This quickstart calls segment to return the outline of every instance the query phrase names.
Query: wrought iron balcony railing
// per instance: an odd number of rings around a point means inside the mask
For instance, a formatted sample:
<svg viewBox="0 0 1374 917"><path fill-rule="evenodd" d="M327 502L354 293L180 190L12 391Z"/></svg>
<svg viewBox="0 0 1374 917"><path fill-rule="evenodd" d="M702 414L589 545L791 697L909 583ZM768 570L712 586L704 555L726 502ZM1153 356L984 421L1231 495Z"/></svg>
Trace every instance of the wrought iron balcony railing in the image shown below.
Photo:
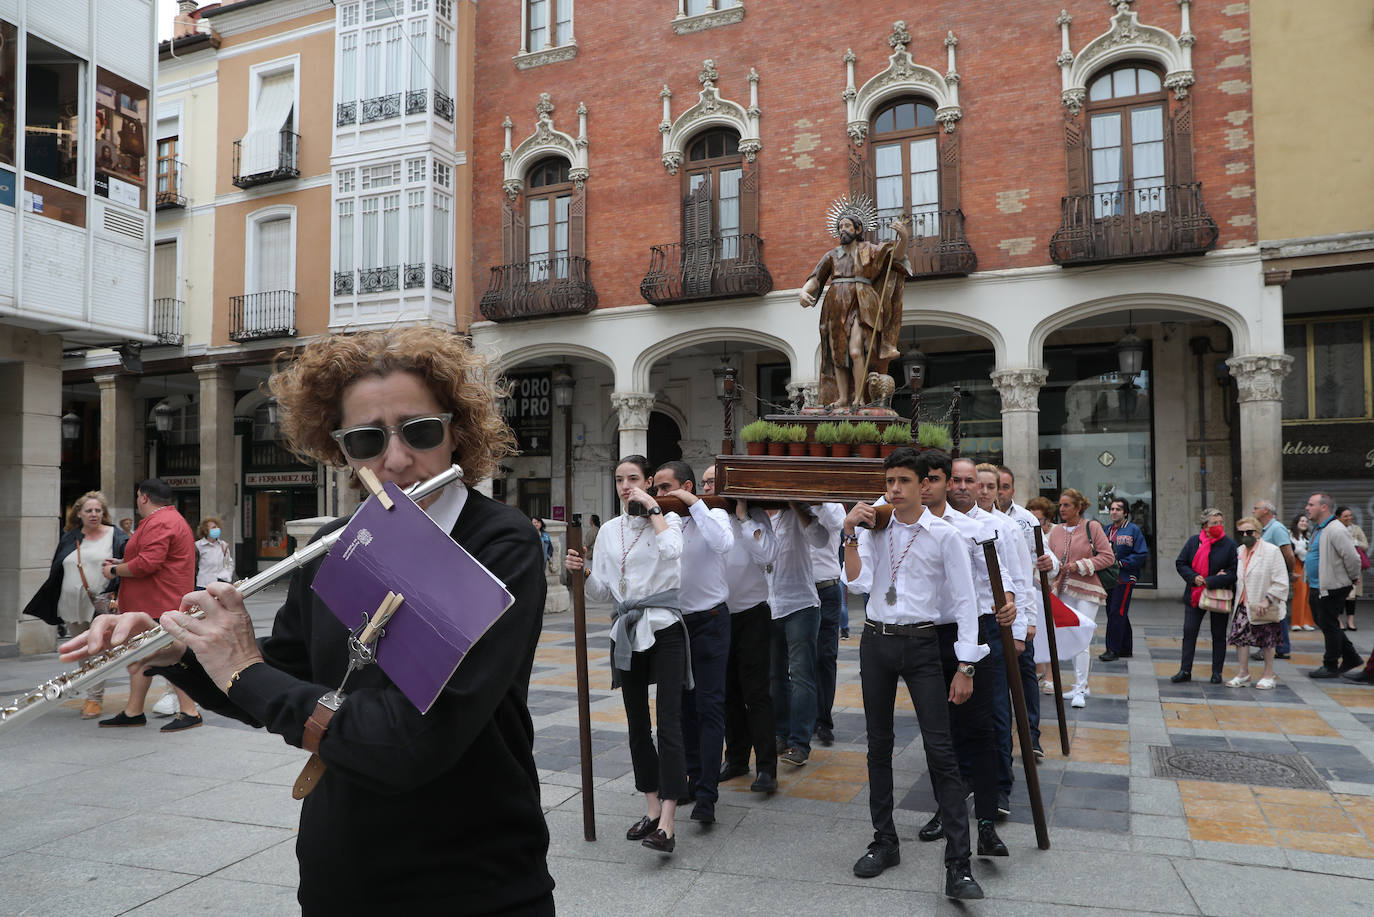
<svg viewBox="0 0 1374 917"><path fill-rule="evenodd" d="M1205 210L1200 183L1186 184L1065 196L1062 200L1062 220L1050 243L1050 258L1061 265L1069 265L1206 252L1214 246L1218 237L1218 226Z"/></svg>
<svg viewBox="0 0 1374 917"><path fill-rule="evenodd" d="M360 269L358 273L359 277L358 292L364 294L399 290L399 266L392 265L368 269Z"/></svg>
<svg viewBox="0 0 1374 917"><path fill-rule="evenodd" d="M432 284L433 288L442 290L448 292L452 292L453 286L453 268L448 266L435 265L432 270Z"/></svg>
<svg viewBox="0 0 1374 917"><path fill-rule="evenodd" d="M300 135L284 129L279 134L278 148L276 157L255 158L252 154L245 158L242 154L242 140L233 142L233 185L245 189L272 182L300 178L298 154Z"/></svg>
<svg viewBox="0 0 1374 917"><path fill-rule="evenodd" d="M176 345L182 344L184 339L181 322L184 301L170 298L155 298L154 303L153 331L159 344Z"/></svg>
<svg viewBox="0 0 1374 917"><path fill-rule="evenodd" d="M656 245L651 247L651 266L641 282L640 291L645 300L656 306L713 298L723 298L766 294L772 290L772 279L762 259L762 240L754 233L717 237L699 242Z"/></svg>
<svg viewBox="0 0 1374 917"><path fill-rule="evenodd" d="M401 112L401 92L366 99L361 101L359 123L364 124L399 117Z"/></svg>
<svg viewBox="0 0 1374 917"><path fill-rule="evenodd" d="M586 314L597 306L597 295L590 279L590 262L582 257L556 256L492 267L489 287L480 300L479 309L488 320L503 321L574 314ZM446 275L444 289L450 289L452 284L452 269L445 268ZM435 286L440 287L438 273L440 268L435 268Z"/></svg>
<svg viewBox="0 0 1374 917"><path fill-rule="evenodd" d="M336 127L342 127L356 123L357 117L357 103L353 101L336 103Z"/></svg>
<svg viewBox="0 0 1374 917"><path fill-rule="evenodd" d="M428 105L428 95L426 90L422 89L409 90L406 95L406 114L414 114L426 112Z"/></svg>
<svg viewBox="0 0 1374 917"><path fill-rule="evenodd" d="M292 337L296 335L295 318L296 292L287 290L247 294L230 298L230 339L239 342L275 337Z"/></svg>
<svg viewBox="0 0 1374 917"><path fill-rule="evenodd" d="M977 258L966 238L962 211L958 209L914 213L909 215L911 236L907 251L914 277L967 276L976 270ZM901 210L893 211L880 211L880 228L877 234L878 242L887 241L895 237L893 232L887 225L890 219L900 215Z"/></svg>
<svg viewBox="0 0 1374 917"><path fill-rule="evenodd" d="M422 288L426 285L427 273L425 263L415 263L413 264L405 264L403 270L403 285L405 289Z"/></svg>
<svg viewBox="0 0 1374 917"><path fill-rule="evenodd" d="M187 199L183 192L186 176L184 163L178 160L160 159L157 164L158 172L156 179L156 209L161 210L178 207L186 207Z"/></svg>
<svg viewBox="0 0 1374 917"><path fill-rule="evenodd" d="M355 290L355 273L352 269L343 271L335 271L333 275L333 296L351 295Z"/></svg>
<svg viewBox="0 0 1374 917"><path fill-rule="evenodd" d="M435 114L439 117L451 123L454 123L455 111L454 99L442 92L437 90L435 91L434 108Z"/></svg>

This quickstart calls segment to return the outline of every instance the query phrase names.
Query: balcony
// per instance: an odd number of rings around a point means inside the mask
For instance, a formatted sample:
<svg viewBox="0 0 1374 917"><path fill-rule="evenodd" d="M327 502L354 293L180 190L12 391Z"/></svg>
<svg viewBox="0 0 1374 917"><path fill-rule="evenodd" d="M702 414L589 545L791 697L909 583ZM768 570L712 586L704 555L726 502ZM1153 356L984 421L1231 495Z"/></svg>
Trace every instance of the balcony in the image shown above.
<svg viewBox="0 0 1374 917"><path fill-rule="evenodd" d="M277 440L266 440L250 442L248 463L250 468L257 470L290 470L299 469L304 463Z"/></svg>
<svg viewBox="0 0 1374 917"><path fill-rule="evenodd" d="M334 296L350 295L354 293L355 289L355 276L354 271L350 270L344 271L335 271L333 275L333 282L332 287Z"/></svg>
<svg viewBox="0 0 1374 917"><path fill-rule="evenodd" d="M651 246L651 265L640 286L642 298L655 305L665 305L705 299L763 295L772 290L772 278L762 260L762 240L752 233L718 237L708 241Z"/></svg>
<svg viewBox="0 0 1374 917"><path fill-rule="evenodd" d="M588 313L597 306L597 296L590 279L590 263L585 257L561 256L492 267L489 287L480 300L479 308L484 317L493 322ZM452 284L451 268L445 268L446 275L444 289L450 289ZM435 267L435 286L439 287L439 268Z"/></svg>
<svg viewBox="0 0 1374 917"><path fill-rule="evenodd" d="M406 115L423 113L427 110L428 104L428 95L426 90L422 89L416 90L409 90L406 95Z"/></svg>
<svg viewBox="0 0 1374 917"><path fill-rule="evenodd" d="M156 298L153 303L154 311L152 333L156 336L158 344L171 345L181 345L184 339L181 324L183 301L169 298Z"/></svg>
<svg viewBox="0 0 1374 917"><path fill-rule="evenodd" d="M402 93L393 93L387 95L361 100L359 123L363 124L400 117Z"/></svg>
<svg viewBox="0 0 1374 917"><path fill-rule="evenodd" d="M241 190L273 182L300 178L298 154L300 135L284 129L279 134L278 149L274 162L244 162L242 155L242 140L233 143L233 184Z"/></svg>
<svg viewBox="0 0 1374 917"><path fill-rule="evenodd" d="M198 474L200 470L200 443L195 443L175 445L164 445L159 450L159 474Z"/></svg>
<svg viewBox="0 0 1374 917"><path fill-rule="evenodd" d="M242 342L275 337L294 337L296 333L295 322L296 293L292 291L271 291L230 297L230 340Z"/></svg>
<svg viewBox="0 0 1374 917"><path fill-rule="evenodd" d="M186 177L184 163L178 160L159 159L158 164L156 202L155 206L158 211L174 208L184 208L188 202L182 191Z"/></svg>
<svg viewBox="0 0 1374 917"><path fill-rule="evenodd" d="M455 111L455 106L453 98L440 91L435 90L434 109L436 115L450 123L454 123Z"/></svg>
<svg viewBox="0 0 1374 917"><path fill-rule="evenodd" d="M914 278L949 276L967 276L976 270L977 258L966 238L962 211L958 209L911 213L911 237L907 251ZM897 216L901 213L885 211L879 214L882 227L877 235L878 241L883 242L896 238L891 229L886 226L888 216Z"/></svg>
<svg viewBox="0 0 1374 917"><path fill-rule="evenodd" d="M357 103L353 101L348 102L341 102L336 104L336 127L342 127L356 123L357 117Z"/></svg>
<svg viewBox="0 0 1374 917"><path fill-rule="evenodd" d="M399 289L399 267L395 265L359 270L359 278L358 293L365 294L394 291Z"/></svg>
<svg viewBox="0 0 1374 917"><path fill-rule="evenodd" d="M1066 196L1062 200L1062 222L1050 241L1050 254L1053 261L1062 265L1074 265L1205 252L1215 246L1219 228L1206 211L1202 199L1200 182L1189 184Z"/></svg>

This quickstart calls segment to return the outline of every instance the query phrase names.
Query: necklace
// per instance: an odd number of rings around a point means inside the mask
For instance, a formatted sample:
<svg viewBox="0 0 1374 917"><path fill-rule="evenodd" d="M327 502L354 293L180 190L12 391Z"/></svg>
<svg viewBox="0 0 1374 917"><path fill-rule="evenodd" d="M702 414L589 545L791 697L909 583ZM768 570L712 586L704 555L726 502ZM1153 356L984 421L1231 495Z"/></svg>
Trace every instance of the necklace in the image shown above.
<svg viewBox="0 0 1374 917"><path fill-rule="evenodd" d="M625 546L625 527L628 523L628 517L622 517L622 524L619 531L621 550L619 587L620 597L623 601L626 597L627 586L626 567L628 554L632 551L649 527L647 524L642 528L628 547Z"/></svg>
<svg viewBox="0 0 1374 917"><path fill-rule="evenodd" d="M885 595L885 601L890 606L895 606L897 598L896 582L899 570L920 530L918 526L912 526L912 532L900 557L893 559L893 544L892 531L889 527L887 541L891 573L890 585Z"/></svg>

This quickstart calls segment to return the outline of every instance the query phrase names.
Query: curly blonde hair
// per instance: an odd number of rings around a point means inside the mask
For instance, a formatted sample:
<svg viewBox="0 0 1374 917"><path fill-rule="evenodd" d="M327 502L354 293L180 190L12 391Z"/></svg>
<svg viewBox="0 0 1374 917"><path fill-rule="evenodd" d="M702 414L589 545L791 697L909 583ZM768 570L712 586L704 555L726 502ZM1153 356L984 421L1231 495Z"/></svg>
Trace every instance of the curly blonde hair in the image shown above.
<svg viewBox="0 0 1374 917"><path fill-rule="evenodd" d="M502 418L497 401L507 394L486 357L476 353L465 339L451 332L424 326L324 336L309 343L298 353L278 353L268 387L278 402L279 424L289 449L301 458L336 466L347 465L346 458L331 434L341 424L343 392L360 379L410 371L426 383L443 410L452 414L453 460L462 466L464 483L472 485L495 474L501 459L516 452L515 436Z"/></svg>
<svg viewBox="0 0 1374 917"><path fill-rule="evenodd" d="M88 491L75 501L68 510L66 517L65 531L70 531L82 527L82 522L79 515L82 507L90 500L95 499L101 504L102 510L101 522L105 525L113 525L110 514L108 499L101 491Z"/></svg>

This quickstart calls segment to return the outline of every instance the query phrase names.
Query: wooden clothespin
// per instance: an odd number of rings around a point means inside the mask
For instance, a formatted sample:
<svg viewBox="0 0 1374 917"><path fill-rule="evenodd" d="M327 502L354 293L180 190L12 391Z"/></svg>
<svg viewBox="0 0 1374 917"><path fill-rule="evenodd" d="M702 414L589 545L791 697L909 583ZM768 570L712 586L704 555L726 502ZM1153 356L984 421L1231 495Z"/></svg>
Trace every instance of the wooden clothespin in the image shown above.
<svg viewBox="0 0 1374 917"><path fill-rule="evenodd" d="M371 493L376 497L383 508L389 511L394 508L394 502L385 491L382 485L374 473L369 468L359 467L356 472L358 477Z"/></svg>
<svg viewBox="0 0 1374 917"><path fill-rule="evenodd" d="M376 638L379 632L385 625L404 600L403 596L389 591L369 622L359 636L359 642L364 646L369 646Z"/></svg>

